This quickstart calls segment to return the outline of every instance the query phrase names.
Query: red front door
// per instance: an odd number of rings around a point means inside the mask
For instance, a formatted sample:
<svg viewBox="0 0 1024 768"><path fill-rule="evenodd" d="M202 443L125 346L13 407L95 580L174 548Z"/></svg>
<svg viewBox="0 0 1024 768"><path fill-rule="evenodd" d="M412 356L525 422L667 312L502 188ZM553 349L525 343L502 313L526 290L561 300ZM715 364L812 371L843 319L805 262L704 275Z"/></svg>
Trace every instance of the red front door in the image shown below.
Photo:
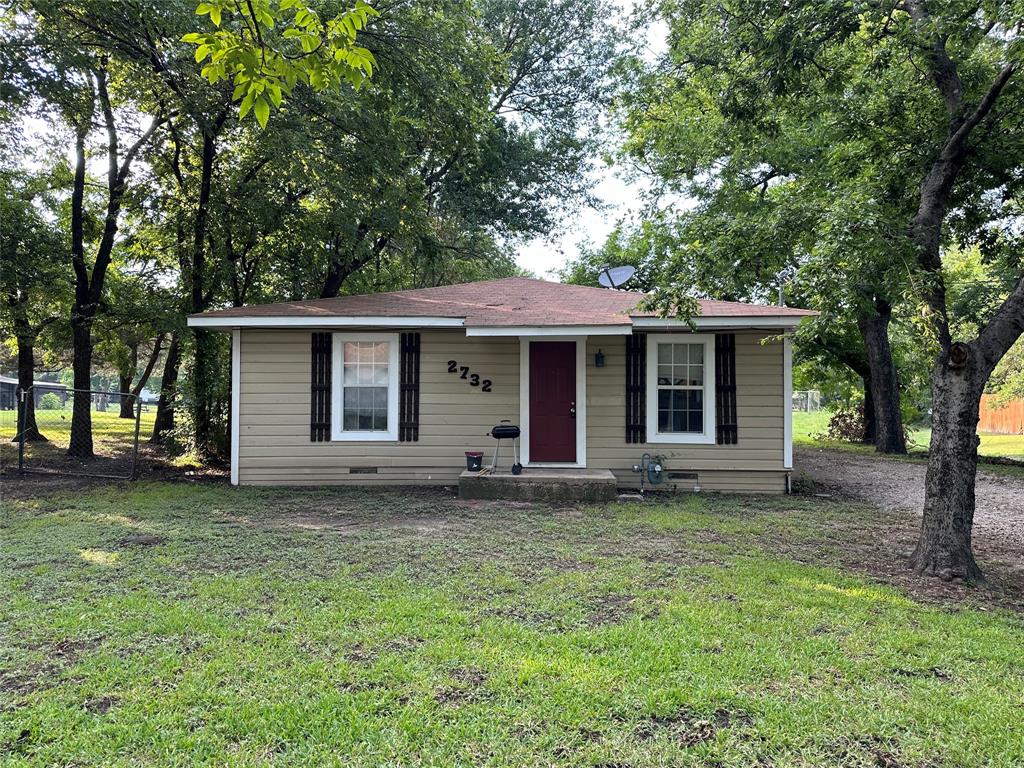
<svg viewBox="0 0 1024 768"><path fill-rule="evenodd" d="M576 459L576 342L564 341L538 342L529 342L529 458L531 462L561 462L574 463Z"/></svg>

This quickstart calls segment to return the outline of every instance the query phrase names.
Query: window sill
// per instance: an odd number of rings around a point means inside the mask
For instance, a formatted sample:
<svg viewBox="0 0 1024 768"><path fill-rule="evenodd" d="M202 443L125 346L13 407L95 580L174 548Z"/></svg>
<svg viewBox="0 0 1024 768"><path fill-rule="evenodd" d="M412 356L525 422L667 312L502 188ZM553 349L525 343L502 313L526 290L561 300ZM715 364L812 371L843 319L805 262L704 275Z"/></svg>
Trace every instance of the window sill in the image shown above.
<svg viewBox="0 0 1024 768"><path fill-rule="evenodd" d="M698 444L702 445L715 444L715 434L702 434L668 433L656 433L646 441L651 444Z"/></svg>
<svg viewBox="0 0 1024 768"><path fill-rule="evenodd" d="M398 442L398 437L396 433L361 433L351 432L349 433L337 433L331 435L331 442Z"/></svg>

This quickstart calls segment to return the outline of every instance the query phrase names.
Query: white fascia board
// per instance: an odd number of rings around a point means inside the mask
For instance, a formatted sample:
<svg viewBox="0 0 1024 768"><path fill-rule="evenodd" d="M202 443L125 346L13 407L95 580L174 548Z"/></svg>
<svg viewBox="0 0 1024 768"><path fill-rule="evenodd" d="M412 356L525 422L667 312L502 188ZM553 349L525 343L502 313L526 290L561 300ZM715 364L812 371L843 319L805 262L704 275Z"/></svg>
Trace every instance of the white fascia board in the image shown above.
<svg viewBox="0 0 1024 768"><path fill-rule="evenodd" d="M547 337L551 336L568 337L595 336L615 336L630 335L632 331L632 325L567 326L478 326L466 328L466 335L473 337L519 337L523 336L536 337L540 336Z"/></svg>
<svg viewBox="0 0 1024 768"><path fill-rule="evenodd" d="M700 317L694 318L694 325L698 330L713 329L743 328L758 329L790 329L795 328L808 316L784 316L752 317ZM637 329L682 329L689 330L689 324L685 321L669 318L647 317L633 317L633 327Z"/></svg>
<svg viewBox="0 0 1024 768"><path fill-rule="evenodd" d="M311 317L305 316L290 316L266 317L254 316L220 317L216 316L204 317L188 317L187 326L223 330L239 328L424 328L460 328L464 326L464 318L440 317L392 316Z"/></svg>

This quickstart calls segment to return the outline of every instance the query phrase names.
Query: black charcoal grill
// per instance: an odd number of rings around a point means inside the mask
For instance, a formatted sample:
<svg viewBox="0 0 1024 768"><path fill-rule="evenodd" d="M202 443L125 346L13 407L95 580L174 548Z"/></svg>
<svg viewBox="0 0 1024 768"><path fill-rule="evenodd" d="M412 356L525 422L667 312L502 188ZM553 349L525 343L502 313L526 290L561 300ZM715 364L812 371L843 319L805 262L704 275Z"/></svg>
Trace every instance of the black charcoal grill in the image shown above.
<svg viewBox="0 0 1024 768"><path fill-rule="evenodd" d="M489 433L496 441L494 456L491 467L491 471L497 471L498 467L498 459L501 442L503 440L512 440L513 462L511 469L512 475L519 475L522 471L522 466L519 462L518 457L518 440L521 434L520 426L516 425L512 425L509 420L503 420L500 424L493 427Z"/></svg>

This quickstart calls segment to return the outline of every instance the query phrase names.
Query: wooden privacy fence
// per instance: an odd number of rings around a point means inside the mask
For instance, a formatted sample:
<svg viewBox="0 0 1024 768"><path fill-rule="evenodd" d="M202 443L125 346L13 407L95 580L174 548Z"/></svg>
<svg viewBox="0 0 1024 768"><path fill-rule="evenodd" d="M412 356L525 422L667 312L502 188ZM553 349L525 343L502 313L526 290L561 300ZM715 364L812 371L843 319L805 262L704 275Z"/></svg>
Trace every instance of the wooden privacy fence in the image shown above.
<svg viewBox="0 0 1024 768"><path fill-rule="evenodd" d="M985 433L1008 434L1024 434L1024 399L1012 400L1002 407L996 407L993 395L982 395L978 431Z"/></svg>

